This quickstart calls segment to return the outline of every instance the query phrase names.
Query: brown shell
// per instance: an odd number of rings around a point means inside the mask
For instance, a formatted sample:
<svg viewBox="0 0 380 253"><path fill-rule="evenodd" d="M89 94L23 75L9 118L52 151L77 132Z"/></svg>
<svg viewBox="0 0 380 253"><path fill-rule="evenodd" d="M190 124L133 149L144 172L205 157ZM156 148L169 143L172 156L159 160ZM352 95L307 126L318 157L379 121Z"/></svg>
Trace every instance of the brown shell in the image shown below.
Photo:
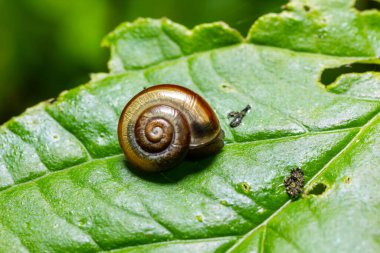
<svg viewBox="0 0 380 253"><path fill-rule="evenodd" d="M151 87L142 91L133 97L126 105L120 117L118 128L118 133L119 141L128 162L134 167L143 171L160 171L170 169L176 165L188 154L194 157L205 156L216 153L222 148L224 144L223 140L224 134L220 127L219 121L214 112L207 102L197 94L190 90L181 86L169 84L164 84Z"/></svg>

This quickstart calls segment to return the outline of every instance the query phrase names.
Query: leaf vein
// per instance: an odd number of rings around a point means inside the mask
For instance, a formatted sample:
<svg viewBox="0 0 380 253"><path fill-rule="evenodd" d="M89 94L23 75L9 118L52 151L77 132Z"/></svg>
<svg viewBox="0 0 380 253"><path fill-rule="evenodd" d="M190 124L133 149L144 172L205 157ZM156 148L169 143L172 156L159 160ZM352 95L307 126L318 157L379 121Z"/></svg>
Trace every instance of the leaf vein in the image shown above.
<svg viewBox="0 0 380 253"><path fill-rule="evenodd" d="M177 45L181 52L181 56L178 58L184 57L182 56L186 56L185 55L184 51L179 43L173 39L171 35L162 27L162 23L161 26L161 30L163 33L164 34L165 34L167 38L175 44Z"/></svg>
<svg viewBox="0 0 380 253"><path fill-rule="evenodd" d="M82 163L78 164L72 166L61 170L55 171L48 171L43 175L41 176L28 181L22 182L15 184L10 187L0 190L0 193L8 191L14 188L15 187L35 182L50 175L52 175L65 171L69 171L76 168L77 167L92 163L93 162L100 161L106 159L111 159L117 157L121 157L124 155L120 153L115 155L100 158L96 158L89 160L88 160ZM350 128L352 127L349 128L345 128L333 130L319 131L312 132L293 136L283 136L272 138L265 139L261 140L255 140L243 142L227 143L226 146L231 145L240 145L248 143L257 143L277 141L288 139L290 140L295 138L299 138L303 136L313 135L338 132L356 129L359 127Z"/></svg>
<svg viewBox="0 0 380 253"><path fill-rule="evenodd" d="M9 233L15 237L16 238L17 238L22 247L28 252L30 252L30 250L25 244L22 239L20 235L14 233L11 229L12 228L0 220L0 224L6 228L8 233Z"/></svg>
<svg viewBox="0 0 380 253"><path fill-rule="evenodd" d="M309 186L311 186L318 176L334 161L339 158L341 154L351 146L360 135L367 127L371 125L371 123L377 119L377 117L380 117L380 112L379 112L369 120L347 144L344 148L328 161L305 185L305 189L308 189ZM231 249L236 247L245 240L248 236L252 234L256 231L261 227L263 226L267 226L267 225L271 219L288 206L288 205L293 201L289 200L286 202L276 211L264 221L259 225L247 233L239 240L235 243Z"/></svg>
<svg viewBox="0 0 380 253"><path fill-rule="evenodd" d="M72 226L77 228L83 233L88 236L97 247L102 250L102 248L96 241L92 236L91 234L90 234L82 228L75 224L71 222L66 218L58 214L58 213L56 209L53 205L51 205L45 194L45 193L42 189L39 183L36 183L36 187L37 186L42 198L53 212L56 216L63 220L68 224L72 225Z"/></svg>
<svg viewBox="0 0 380 253"><path fill-rule="evenodd" d="M270 109L281 114L299 126L306 132L310 132L309 128L303 123L298 119L287 113L286 113L270 104L268 104L253 96L249 94L243 93L240 89L240 88L235 85L227 78L226 78L224 74L219 72L216 66L216 61L213 53L210 53L210 59L211 65L214 71L220 78L224 80L228 83L241 94L247 94L243 96L248 95L253 101Z"/></svg>
<svg viewBox="0 0 380 253"><path fill-rule="evenodd" d="M11 132L22 142L26 145L33 149L33 150L35 154L38 158L42 165L47 169L46 173L48 173L52 171L43 160L36 147L33 145L23 140L22 136L11 128L7 127L7 129Z"/></svg>
<svg viewBox="0 0 380 253"><path fill-rule="evenodd" d="M45 110L48 115L49 116L50 116L52 120L53 120L59 125L68 133L76 139L81 145L86 153L88 157L88 161L93 159L91 154L84 143L71 131L66 128L58 119L56 119L50 111L46 109L46 107L45 106Z"/></svg>
<svg viewBox="0 0 380 253"><path fill-rule="evenodd" d="M196 75L191 66L190 58L187 58L186 63L187 61L187 70L192 83L196 86L201 94L202 97L205 97L205 92L202 86L195 81L194 76ZM227 131L231 134L228 135L233 137L232 142L235 142L235 136L227 124L226 127L222 130ZM224 119L225 117L222 112L219 112L218 108L215 107L214 109L216 113L220 119ZM224 121L223 122L224 124Z"/></svg>
<svg viewBox="0 0 380 253"><path fill-rule="evenodd" d="M175 237L175 232L165 224L153 215L150 209L139 195L137 195L137 197L140 201L141 205L143 206L146 211L146 212L150 217L153 220L168 232L174 237Z"/></svg>

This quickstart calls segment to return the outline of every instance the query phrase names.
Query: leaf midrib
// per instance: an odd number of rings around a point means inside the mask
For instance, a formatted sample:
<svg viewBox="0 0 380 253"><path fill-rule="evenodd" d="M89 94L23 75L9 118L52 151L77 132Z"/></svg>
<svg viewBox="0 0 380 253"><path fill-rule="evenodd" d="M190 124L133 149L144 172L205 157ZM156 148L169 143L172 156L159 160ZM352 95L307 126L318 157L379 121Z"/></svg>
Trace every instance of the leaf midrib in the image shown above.
<svg viewBox="0 0 380 253"><path fill-rule="evenodd" d="M330 130L322 131L309 132L302 134L295 135L289 136L283 136L275 138L271 138L259 140L255 140L243 142L238 142L226 143L225 146L232 146L250 144L255 143L261 143L281 141L294 139L314 135L334 133L343 132L351 130L360 129L367 125L369 121L376 117L378 113L363 126L361 127L353 127ZM12 190L15 188L34 183L45 178L55 174L64 173L75 169L78 167L84 166L87 164L95 163L99 161L102 161L116 158L120 158L124 156L121 152L119 154L98 158L89 160L83 163L77 164L73 166L64 169L53 171L48 170L45 174L39 177L23 182L15 184L10 187L0 190L0 195Z"/></svg>

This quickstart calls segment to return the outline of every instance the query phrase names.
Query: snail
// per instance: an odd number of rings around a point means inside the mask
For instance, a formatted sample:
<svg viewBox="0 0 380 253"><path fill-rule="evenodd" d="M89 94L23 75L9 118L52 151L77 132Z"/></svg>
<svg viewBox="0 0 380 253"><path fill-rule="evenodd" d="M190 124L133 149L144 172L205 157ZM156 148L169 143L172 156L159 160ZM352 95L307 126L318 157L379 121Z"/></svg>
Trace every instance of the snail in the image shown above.
<svg viewBox="0 0 380 253"><path fill-rule="evenodd" d="M129 164L136 169L146 172L156 172L170 169L176 166L187 156L197 158L203 157L215 154L221 150L224 145L224 133L220 126L218 118L208 103L200 96L194 92L184 87L172 84L160 84L146 89L137 94L127 103L120 116L118 127L118 136L121 147Z"/></svg>

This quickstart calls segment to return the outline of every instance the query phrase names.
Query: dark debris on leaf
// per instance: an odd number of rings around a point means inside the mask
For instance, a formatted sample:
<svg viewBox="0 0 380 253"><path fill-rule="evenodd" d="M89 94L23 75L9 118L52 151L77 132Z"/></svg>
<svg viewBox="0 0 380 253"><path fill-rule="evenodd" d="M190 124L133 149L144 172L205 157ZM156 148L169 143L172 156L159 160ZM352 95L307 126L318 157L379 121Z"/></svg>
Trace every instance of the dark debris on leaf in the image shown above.
<svg viewBox="0 0 380 253"><path fill-rule="evenodd" d="M244 118L251 108L250 104L249 106L248 104L244 109L239 112L233 111L228 113L227 117L230 119L231 118L232 118L230 124L229 124L231 128L234 128L238 126L242 123L243 118Z"/></svg>
<svg viewBox="0 0 380 253"><path fill-rule="evenodd" d="M296 198L303 192L304 180L304 174L301 168L295 168L297 169L292 169L290 173L290 176L285 178L284 183L285 189L288 194L291 198Z"/></svg>

